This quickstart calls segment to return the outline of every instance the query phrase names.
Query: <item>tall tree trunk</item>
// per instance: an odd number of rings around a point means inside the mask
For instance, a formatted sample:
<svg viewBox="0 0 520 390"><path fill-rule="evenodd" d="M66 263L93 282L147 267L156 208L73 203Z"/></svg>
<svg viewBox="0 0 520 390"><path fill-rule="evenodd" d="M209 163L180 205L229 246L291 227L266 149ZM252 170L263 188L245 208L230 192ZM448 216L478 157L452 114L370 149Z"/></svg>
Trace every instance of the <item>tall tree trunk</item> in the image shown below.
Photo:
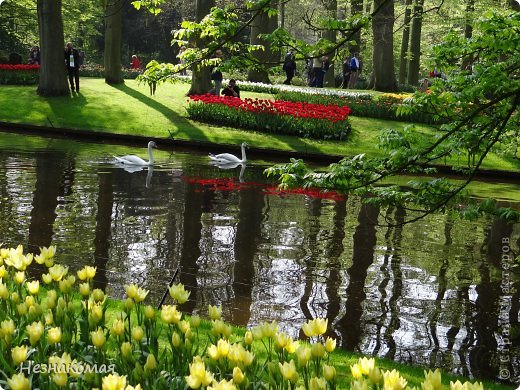
<svg viewBox="0 0 520 390"><path fill-rule="evenodd" d="M325 85L332 88L336 87L335 82L335 76L333 60L336 52L332 52L327 54L330 62L330 66L324 77ZM325 0L324 2L325 8L327 12L327 16L331 18L337 19L338 9L337 4L337 0ZM332 42L336 42L336 30L328 30L324 32L324 38Z"/></svg>
<svg viewBox="0 0 520 390"><path fill-rule="evenodd" d="M62 4L61 0L37 0L37 8L40 44L41 48L41 63L39 83L37 93L42 96L61 96L70 94L66 77L66 70L64 60L64 39L62 13Z"/></svg>
<svg viewBox="0 0 520 390"><path fill-rule="evenodd" d="M393 44L394 8L394 0L374 0L374 10L376 11L372 21L373 43L373 69L372 78L369 87L378 91L387 92L397 90L397 86L394 69Z"/></svg>
<svg viewBox="0 0 520 390"><path fill-rule="evenodd" d="M123 79L121 67L121 44L122 22L122 16L123 0L109 0L105 10L105 48L104 55L105 77L105 82L109 84L119 84L124 82Z"/></svg>
<svg viewBox="0 0 520 390"><path fill-rule="evenodd" d="M351 43L349 45L349 49L350 53L360 52L361 42L361 29L360 29L352 35ZM363 0L351 0L351 15L358 14L362 14L363 12Z"/></svg>
<svg viewBox="0 0 520 390"><path fill-rule="evenodd" d="M279 3L279 11L280 17L279 15L280 28L285 28L285 1L283 0Z"/></svg>
<svg viewBox="0 0 520 390"><path fill-rule="evenodd" d="M400 59L399 76L399 84L404 84L406 80L407 75L408 55L408 46L409 42L411 13L411 8L412 0L406 0L405 7L406 7L405 12L403 26L403 30Z"/></svg>
<svg viewBox="0 0 520 390"><path fill-rule="evenodd" d="M192 66L192 77L190 90L188 91L188 95L206 94L212 87L211 80L211 68L197 63ZM199 22L210 12L211 8L215 6L215 0L196 0L196 21ZM195 47L203 47L206 45L205 40L195 37L191 40L191 44Z"/></svg>
<svg viewBox="0 0 520 390"><path fill-rule="evenodd" d="M273 15L269 16L267 12L260 12L253 21L251 25L250 44L255 45L263 45L265 49L253 52L253 57L260 63L267 63L276 61L277 57L277 54L272 52L270 42L259 37L260 34L270 34L278 27L278 15ZM268 70L249 69L247 80L253 82L271 83L269 79ZM278 6L278 0L271 0L267 7L276 9Z"/></svg>
<svg viewBox="0 0 520 390"><path fill-rule="evenodd" d="M407 83L410 85L417 85L419 78L420 55L421 45L421 35L423 15L423 0L415 0L411 29L410 46L410 57L408 66Z"/></svg>

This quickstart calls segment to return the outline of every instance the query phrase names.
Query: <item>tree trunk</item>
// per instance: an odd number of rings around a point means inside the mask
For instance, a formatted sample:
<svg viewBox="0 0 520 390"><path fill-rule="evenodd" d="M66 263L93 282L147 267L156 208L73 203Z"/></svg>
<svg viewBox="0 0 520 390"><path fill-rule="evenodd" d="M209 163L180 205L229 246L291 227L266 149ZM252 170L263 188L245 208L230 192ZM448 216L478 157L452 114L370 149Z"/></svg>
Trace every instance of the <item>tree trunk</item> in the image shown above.
<svg viewBox="0 0 520 390"><path fill-rule="evenodd" d="M105 82L109 84L119 84L124 82L123 79L121 67L121 43L122 21L122 8L124 3L123 0L109 0L105 10L105 46L104 55L105 77Z"/></svg>
<svg viewBox="0 0 520 390"><path fill-rule="evenodd" d="M334 59L335 51L327 54L330 62L330 66L328 70L325 74L324 81L326 86L333 88L336 87L335 82L335 76L333 60ZM328 1L323 1L328 15L327 16L331 18L337 19L338 10L337 7L337 0L326 0ZM324 32L324 38L331 42L336 42L336 30L328 30Z"/></svg>
<svg viewBox="0 0 520 390"><path fill-rule="evenodd" d="M408 55L408 46L409 40L411 12L411 8L412 0L406 0L405 6L406 6L403 25L404 25L403 30L401 49L400 59L399 76L399 84L405 84L407 75Z"/></svg>
<svg viewBox="0 0 520 390"><path fill-rule="evenodd" d="M61 10L62 4L61 0L37 0L37 7L40 45L41 47L41 63L39 83L37 93L42 96L61 96L70 94L67 82L65 65L64 60L64 41L63 24Z"/></svg>
<svg viewBox="0 0 520 390"><path fill-rule="evenodd" d="M349 44L349 49L350 53L360 52L361 40L361 29L360 29L352 35L351 41L354 41ZM362 14L363 12L363 0L351 0L351 15L358 14Z"/></svg>
<svg viewBox="0 0 520 390"><path fill-rule="evenodd" d="M393 46L394 7L394 0L374 0L374 10L377 10L373 18L372 24L373 40L373 69L372 78L369 87L378 91L388 92L397 90L397 86L394 69Z"/></svg>
<svg viewBox="0 0 520 390"><path fill-rule="evenodd" d="M278 19L277 15L269 16L267 12L261 12L256 16L251 25L250 45L260 45L264 46L264 50L255 51L252 55L260 64L266 64L277 60L277 54L272 52L270 42L264 39L259 38L259 34L270 34L278 27ZM267 70L249 69L247 80L253 82L271 83L269 77ZM278 4L278 0L272 0L268 6L271 8L277 8Z"/></svg>
<svg viewBox="0 0 520 390"><path fill-rule="evenodd" d="M192 78L190 90L188 91L188 95L194 95L205 94L212 88L211 79L211 70L209 67L201 65L197 63L192 66ZM199 22L208 14L213 6L215 6L215 0L196 0L196 21ZM203 47L206 45L205 40L195 37L191 40L191 44L195 47Z"/></svg>
<svg viewBox="0 0 520 390"><path fill-rule="evenodd" d="M420 57L421 49L421 35L423 15L423 0L415 0L411 30L410 45L410 57L408 67L407 84L412 85L417 85L419 78Z"/></svg>

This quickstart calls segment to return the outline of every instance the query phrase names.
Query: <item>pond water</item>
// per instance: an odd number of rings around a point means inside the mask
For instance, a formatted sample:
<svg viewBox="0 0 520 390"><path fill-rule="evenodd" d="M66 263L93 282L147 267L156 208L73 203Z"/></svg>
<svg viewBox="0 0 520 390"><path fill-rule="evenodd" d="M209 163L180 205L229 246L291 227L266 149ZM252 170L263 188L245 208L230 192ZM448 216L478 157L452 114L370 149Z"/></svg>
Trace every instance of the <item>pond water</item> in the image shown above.
<svg viewBox="0 0 520 390"><path fill-rule="evenodd" d="M242 173L239 168L224 171L209 165L206 154L191 150L157 151L157 167L130 173L112 163L112 155L135 153L145 156L144 149L0 133L0 242L8 246L24 245L27 251L37 252L39 246L57 245L59 260L75 270L88 263L97 267L96 285L105 288L112 297L124 297L124 284L137 283L150 291L150 302L157 306L177 268L177 279L192 291L191 300L183 306L184 311L204 313L208 304L222 304L225 318L235 324L249 326L273 320L295 337L306 318L328 317L330 333L342 348L405 362L443 368L459 374L517 382L520 374L520 276L513 269L512 253L519 254L520 226L490 218L472 222L455 220L445 215L433 215L412 224L399 227L382 226L386 221L399 222L411 216L406 210L363 205L360 199L300 191L280 193L261 173L270 164L253 160Z"/></svg>

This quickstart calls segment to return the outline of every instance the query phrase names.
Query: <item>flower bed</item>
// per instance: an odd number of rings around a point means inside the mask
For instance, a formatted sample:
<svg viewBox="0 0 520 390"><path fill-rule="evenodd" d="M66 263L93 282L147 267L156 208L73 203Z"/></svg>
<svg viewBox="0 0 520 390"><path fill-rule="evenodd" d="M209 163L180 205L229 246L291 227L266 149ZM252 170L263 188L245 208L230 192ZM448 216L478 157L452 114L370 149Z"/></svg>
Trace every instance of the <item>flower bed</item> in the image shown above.
<svg viewBox="0 0 520 390"><path fill-rule="evenodd" d="M348 119L350 108L346 106L329 105L301 102L295 102L279 100L252 99L248 98L244 99L206 94L202 95L191 96L187 107L187 111L191 118L200 121L266 132L291 135L309 138L342 140L346 138L351 129Z"/></svg>
<svg viewBox="0 0 520 390"><path fill-rule="evenodd" d="M411 114L401 115L397 115L397 109L404 99L412 97L412 94L396 94L388 93L379 95L371 94L360 94L356 95L342 94L315 94L293 91L281 91L276 94L276 98L290 101L299 102L305 101L310 103L317 102L325 104L334 104L339 106L346 105L350 107L354 116L376 118L423 123L435 123L433 117L427 113L417 112Z"/></svg>
<svg viewBox="0 0 520 390"><path fill-rule="evenodd" d="M120 309L113 310L109 321L109 304L103 290L92 288L97 269L87 265L72 276L67 267L55 263L55 247L42 248L39 255L23 254L23 247L0 250L0 386L15 390L72 388L77 389L200 389L258 389L265 388L288 389L335 389L339 378L352 377L351 388L364 388L406 389L408 383L397 370L385 371L378 368L374 359L361 358L350 367L350 372L337 372L329 359L336 346L336 340L323 336L329 329L327 320L318 318L305 322L301 329L310 342L298 341L278 329L276 322L263 323L242 334L221 319L222 307L209 306L210 330L203 332L201 318L197 316L187 317L177 308L189 299L190 293L180 284L169 287L169 294L176 304L163 306L159 311L144 303L149 292L134 284L125 286L127 297ZM441 372L426 372L422 388L441 389ZM28 269L33 261L40 264L42 288L39 279L28 280ZM450 383L453 389L481 389L483 384L457 383Z"/></svg>
<svg viewBox="0 0 520 390"><path fill-rule="evenodd" d="M40 65L30 65L20 64L16 65L4 64L0 64L0 84L28 85L30 85L38 83L39 77L39 73Z"/></svg>

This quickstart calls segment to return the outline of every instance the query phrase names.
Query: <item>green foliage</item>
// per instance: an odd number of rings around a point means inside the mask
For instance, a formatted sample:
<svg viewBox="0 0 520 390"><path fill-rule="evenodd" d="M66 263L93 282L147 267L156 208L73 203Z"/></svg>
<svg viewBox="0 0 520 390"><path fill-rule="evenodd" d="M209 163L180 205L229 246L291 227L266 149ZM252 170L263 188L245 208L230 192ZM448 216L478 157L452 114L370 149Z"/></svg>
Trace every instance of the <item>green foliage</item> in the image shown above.
<svg viewBox="0 0 520 390"><path fill-rule="evenodd" d="M417 92L410 98L405 100L401 112L407 114L421 112L434 118L442 123L438 128L438 133L426 140L422 137L416 137L411 129L385 131L380 138L380 147L387 152L385 157L375 158L354 157L329 166L326 172L310 172L298 165L298 172L294 173L292 164L275 167L268 170L268 174L280 176L282 185L301 183L312 186L337 189L344 192L375 195L369 201L392 205L397 204L416 209L424 215L437 210L457 209L462 216L469 217L487 213L499 215L513 221L520 221L520 213L514 210L497 208L494 203L484 203L475 207L460 208L466 186L492 150L508 150L512 143L518 142L520 90L520 13L486 13L476 23L473 39L467 41L457 32L448 34L444 43L435 48L435 64L446 76L435 80L430 93ZM432 164L441 164L448 156L467 155L466 181L461 184L453 184L442 178L428 178L432 173L430 169ZM384 178L403 173L423 174L427 179L410 183L410 190L395 187L383 188L378 186ZM461 70L462 63L471 59L472 68ZM286 172L297 177L286 176Z"/></svg>
<svg viewBox="0 0 520 390"><path fill-rule="evenodd" d="M0 85L4 84L5 85L36 85L39 80L39 72L17 72L0 70Z"/></svg>

